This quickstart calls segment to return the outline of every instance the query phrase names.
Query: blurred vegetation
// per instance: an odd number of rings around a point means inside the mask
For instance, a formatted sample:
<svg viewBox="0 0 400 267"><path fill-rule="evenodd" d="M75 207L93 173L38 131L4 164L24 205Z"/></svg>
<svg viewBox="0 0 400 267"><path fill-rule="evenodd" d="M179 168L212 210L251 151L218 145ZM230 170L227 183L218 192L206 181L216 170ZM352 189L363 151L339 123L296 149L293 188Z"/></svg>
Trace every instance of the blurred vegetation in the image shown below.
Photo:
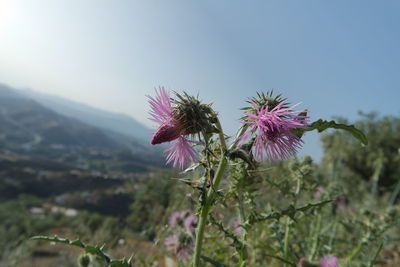
<svg viewBox="0 0 400 267"><path fill-rule="evenodd" d="M386 117L380 118L377 113L360 113L362 119L357 122L356 126L365 133L369 141L368 146L362 146L352 138L345 132L336 131L323 136L322 140L325 153L320 168L333 175L331 178L335 181L347 181L347 189L351 195L351 190L363 185L364 189L374 194L390 194L390 203L393 204L395 200L399 198L400 184L400 118L390 116ZM367 183L360 183L361 179ZM342 117L341 121L346 121Z"/></svg>
<svg viewBox="0 0 400 267"><path fill-rule="evenodd" d="M166 213L169 207L174 205L174 198L180 193L175 181L171 179L172 172L167 173L161 176L149 177L143 181L136 192L134 201L130 206L131 215L127 217L126 221L132 231L140 233L145 238L149 240L154 240L156 236L156 233L159 227L160 222L165 222L169 214Z"/></svg>
<svg viewBox="0 0 400 267"><path fill-rule="evenodd" d="M264 163L258 172L238 173L239 166L231 166L230 177L224 179L220 196L222 205L217 206L218 212L214 217L215 222L209 224L205 242L204 255L232 267L238 260L234 239L217 230L221 225L228 232L236 235L237 207L232 205L232 199L239 196L246 200L244 204L258 222L247 230L249 266L285 266L278 258L286 254L292 263L296 264L302 256L312 262L317 262L322 256L331 255L340 257L342 266L400 266L399 202L400 180L400 119L395 117L380 117L375 114L361 114L361 118L355 125L368 135L369 146L363 146L346 132L336 131L328 132L321 137L325 153L320 163L316 164L308 157L273 163ZM0 171L1 189L13 188L13 194L0 196L0 266L78 266L77 258L83 251L62 246L28 240L32 235L56 235L73 239L78 238L88 243L98 245L105 244L106 251L117 258L133 256L134 266L162 266L168 259L173 262L178 261L163 243L169 232L167 224L169 216L176 210L190 210L195 213L194 207L199 195L198 191L175 179L184 176L171 170L152 172L116 181L111 180L86 182L79 179L90 179L89 174L68 182L62 174L37 179L46 192L46 180L54 188L58 188L57 194L47 193L43 195L29 194L28 179L23 178L24 172ZM280 209L297 208L309 202L317 203L324 200L332 200L332 203L295 212L273 219L260 218ZM68 189L73 181L80 183L81 189L71 195L71 199L81 198L90 201L64 205L56 201L62 192L62 187ZM113 196L129 195L129 200L118 202ZM128 212L109 213L117 207ZM194 171L188 179L198 179L198 173ZM86 193L90 183L93 187L88 198ZM179 266L187 266L187 262L182 261ZM18 193L16 187L25 189ZM239 195L233 191L239 187ZM117 205L109 205L115 200ZM12 183L14 178L18 185Z"/></svg>

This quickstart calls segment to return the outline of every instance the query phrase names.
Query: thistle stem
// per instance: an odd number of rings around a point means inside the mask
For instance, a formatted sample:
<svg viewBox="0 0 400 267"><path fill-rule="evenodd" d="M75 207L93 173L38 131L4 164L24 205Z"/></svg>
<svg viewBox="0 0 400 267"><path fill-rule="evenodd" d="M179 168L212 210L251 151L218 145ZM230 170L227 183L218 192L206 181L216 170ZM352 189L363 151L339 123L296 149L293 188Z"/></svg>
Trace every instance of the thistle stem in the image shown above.
<svg viewBox="0 0 400 267"><path fill-rule="evenodd" d="M286 224L285 234L284 239L284 245L283 258L287 260L288 260L289 250L289 243L290 225L290 220L288 217ZM284 266L287 266L286 262Z"/></svg>
<svg viewBox="0 0 400 267"><path fill-rule="evenodd" d="M319 239L321 224L321 219L322 221L321 215L318 215L317 220L316 226L314 234L313 241L309 258L311 262L313 260L316 255L318 246L319 244Z"/></svg>
<svg viewBox="0 0 400 267"><path fill-rule="evenodd" d="M199 222L196 235L196 239L193 264L194 267L198 267L200 262L200 257L202 246L202 242L204 234L204 231L210 207L209 205L204 205L201 210Z"/></svg>
<svg viewBox="0 0 400 267"><path fill-rule="evenodd" d="M363 244L361 241L350 253L346 258L345 261L347 263L351 261L361 250L363 246Z"/></svg>
<svg viewBox="0 0 400 267"><path fill-rule="evenodd" d="M241 249L240 253L240 257L241 267L245 266L248 258L247 247L246 243L247 235L247 231L246 229L242 227L241 229L242 233L242 242L243 246ZM245 222L246 221L246 217L244 205L243 196L242 192L239 189L238 192L238 206L240 222L241 224Z"/></svg>
<svg viewBox="0 0 400 267"><path fill-rule="evenodd" d="M202 242L203 240L205 227L209 213L212 207L213 201L215 197L215 192L218 188L222 177L227 165L227 160L225 156L225 152L227 148L224 136L221 125L219 121L217 121L216 125L219 131L219 137L221 148L221 158L211 186L210 187L207 193L205 200L202 205L200 213L200 217L197 231L196 236L195 250L194 251L193 267L200 267L200 258L202 247Z"/></svg>
<svg viewBox="0 0 400 267"><path fill-rule="evenodd" d="M243 125L238 131L234 142L230 145L229 149L231 150L236 148L237 147L239 138L244 134L248 127L247 125Z"/></svg>
<svg viewBox="0 0 400 267"><path fill-rule="evenodd" d="M219 121L220 120L217 120L216 125L219 131L218 133L222 152L224 152L227 148L227 147L223 131L222 132L222 127Z"/></svg>

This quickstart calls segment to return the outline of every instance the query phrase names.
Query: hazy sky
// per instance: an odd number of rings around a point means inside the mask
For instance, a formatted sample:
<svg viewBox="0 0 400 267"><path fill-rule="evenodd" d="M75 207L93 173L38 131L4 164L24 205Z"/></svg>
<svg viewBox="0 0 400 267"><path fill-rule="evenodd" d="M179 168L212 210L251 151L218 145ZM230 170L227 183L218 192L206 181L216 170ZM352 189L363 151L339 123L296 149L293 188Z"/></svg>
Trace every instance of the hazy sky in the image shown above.
<svg viewBox="0 0 400 267"><path fill-rule="evenodd" d="M293 1L240 1L226 0L192 1L184 0L178 1L68 0L60 1L54 0L0 0L0 82L20 88L26 88L61 96L105 109L128 114L148 125L147 118L148 105L145 95L152 94L155 86L163 85L170 89L198 93L205 102L214 102L214 108L220 112L223 123L230 133L238 127L239 108L244 106L247 97L254 95L256 91L274 89L287 97L294 103L303 102L302 107L310 109L312 119L329 118L333 115L341 115L356 120L358 110L369 111L375 110L383 114L399 115L400 79L400 1L371 1L361 0L325 1L321 0ZM317 143L312 134L304 153L314 150Z"/></svg>

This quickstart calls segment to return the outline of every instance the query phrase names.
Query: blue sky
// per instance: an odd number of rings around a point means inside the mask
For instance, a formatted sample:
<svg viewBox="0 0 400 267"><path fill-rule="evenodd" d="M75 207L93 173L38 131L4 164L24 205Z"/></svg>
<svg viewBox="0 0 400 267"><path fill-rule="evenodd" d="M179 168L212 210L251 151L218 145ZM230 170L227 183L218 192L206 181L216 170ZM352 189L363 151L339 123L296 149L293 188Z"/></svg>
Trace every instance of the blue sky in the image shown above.
<svg viewBox="0 0 400 267"><path fill-rule="evenodd" d="M400 1L382 1L260 1L211 0L207 1L168 1L38 0L0 0L0 81L19 88L29 88L79 101L104 109L128 114L148 125L146 94L152 94L155 86L163 85L172 90L184 90L199 95L205 102L213 102L220 115L227 132L232 133L239 125L238 119L241 115L239 108L245 106L245 100L256 92L273 89L287 97L292 103L303 102L301 107L309 109L312 119L325 118L340 115L355 120L359 111L377 111L384 115L388 114L399 115L400 83ZM320 155L316 133L306 137L307 143L302 154Z"/></svg>

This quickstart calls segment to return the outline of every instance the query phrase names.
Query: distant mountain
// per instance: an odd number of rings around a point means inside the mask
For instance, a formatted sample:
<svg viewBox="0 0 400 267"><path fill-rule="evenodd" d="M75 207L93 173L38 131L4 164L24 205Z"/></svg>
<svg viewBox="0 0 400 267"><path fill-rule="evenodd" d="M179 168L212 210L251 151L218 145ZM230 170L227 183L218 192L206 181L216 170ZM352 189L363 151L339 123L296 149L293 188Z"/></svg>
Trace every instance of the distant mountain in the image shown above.
<svg viewBox="0 0 400 267"><path fill-rule="evenodd" d="M79 146L109 148L118 146L118 144L97 128L93 127L75 119L66 117L59 114L20 94L5 86L0 86L0 144L3 142L6 146L15 145L25 145L46 144L44 145L54 144L68 146Z"/></svg>
<svg viewBox="0 0 400 267"><path fill-rule="evenodd" d="M75 208L103 214L110 216L125 217L131 213L129 207L132 203L135 190L141 186L139 179L158 173L159 169L165 167L165 161L161 150L130 136L104 128L99 128L72 117L63 115L43 105L20 91L7 86L0 84L0 202L15 199L22 195L31 195L45 199L47 207L54 205L64 208ZM92 110L99 121L106 112ZM123 116L113 114L114 118L122 120ZM89 108L85 107L82 113L88 114ZM125 121L132 121L127 116Z"/></svg>
<svg viewBox="0 0 400 267"><path fill-rule="evenodd" d="M22 98L23 96L17 92L17 91L6 85L0 83L0 98Z"/></svg>
<svg viewBox="0 0 400 267"><path fill-rule="evenodd" d="M95 164L102 170L139 171L146 171L150 166L160 167L164 165L161 151L133 137L105 128L99 128L72 117L63 115L35 101L19 91L5 85L0 85L0 153L16 153L21 156L40 157L92 169ZM101 116L94 115L99 121Z"/></svg>
<svg viewBox="0 0 400 267"><path fill-rule="evenodd" d="M105 129L138 139L142 142L144 141L149 142L151 130L134 119L127 115L106 111L60 97L42 93L36 92L32 90L21 90L18 92L35 100L44 106L53 110L60 114L78 119L83 122L96 127Z"/></svg>

